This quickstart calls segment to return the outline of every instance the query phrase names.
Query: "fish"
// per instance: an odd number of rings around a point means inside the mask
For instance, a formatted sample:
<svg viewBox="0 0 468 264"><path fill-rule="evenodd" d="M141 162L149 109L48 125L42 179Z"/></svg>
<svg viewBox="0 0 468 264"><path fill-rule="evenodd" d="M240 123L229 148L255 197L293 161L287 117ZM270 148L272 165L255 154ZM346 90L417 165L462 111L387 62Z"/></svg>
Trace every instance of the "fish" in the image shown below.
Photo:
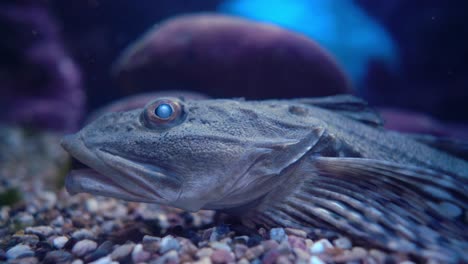
<svg viewBox="0 0 468 264"><path fill-rule="evenodd" d="M90 167L71 171L67 176L65 185L69 193L74 194L83 192L131 201L168 205L192 212L204 209L220 211L240 218L246 226L283 227L297 228L318 234L343 234L352 238L357 244L370 245L390 251L407 253L417 258L432 259L448 263L468 260L468 184L468 162L445 151L426 137L416 137L384 129L380 115L363 100L350 94L324 97L249 101L242 98L187 100L175 97L156 97L141 108L103 114L74 134L65 136L61 144L73 157Z"/></svg>

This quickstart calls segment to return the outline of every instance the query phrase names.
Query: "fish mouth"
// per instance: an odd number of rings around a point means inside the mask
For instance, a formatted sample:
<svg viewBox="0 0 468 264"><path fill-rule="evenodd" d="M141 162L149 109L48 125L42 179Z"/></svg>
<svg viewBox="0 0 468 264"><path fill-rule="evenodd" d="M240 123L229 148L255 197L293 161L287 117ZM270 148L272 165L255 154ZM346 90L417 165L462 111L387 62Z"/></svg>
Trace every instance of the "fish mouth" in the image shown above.
<svg viewBox="0 0 468 264"><path fill-rule="evenodd" d="M65 182L65 188L71 195L84 192L97 195L117 198L129 201L159 203L163 202L163 199L148 182L134 174L130 173L123 173L111 163L117 163L112 155L99 149L91 149L87 147L84 141L78 133L77 135L65 136L61 143L62 147L68 152L77 160L83 164L80 168L71 170L66 177ZM131 164L131 161L126 160L126 164Z"/></svg>

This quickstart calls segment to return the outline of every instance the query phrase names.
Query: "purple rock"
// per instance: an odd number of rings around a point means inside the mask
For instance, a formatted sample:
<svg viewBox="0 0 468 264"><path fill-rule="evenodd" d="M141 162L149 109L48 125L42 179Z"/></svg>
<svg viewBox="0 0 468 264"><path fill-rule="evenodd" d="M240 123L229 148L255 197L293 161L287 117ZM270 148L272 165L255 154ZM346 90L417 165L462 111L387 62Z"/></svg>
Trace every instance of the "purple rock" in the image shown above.
<svg viewBox="0 0 468 264"><path fill-rule="evenodd" d="M169 87L189 87L216 97L232 97L241 96L249 98L277 97L282 98L286 94L291 97L320 96L350 92L349 82L332 57L314 41L304 36L275 26L227 16L211 14L177 16L157 25L127 49L120 58L114 68L114 73L119 83L130 90L136 87L148 90L160 90Z"/></svg>
<svg viewBox="0 0 468 264"><path fill-rule="evenodd" d="M76 66L65 50L61 41L57 27L44 6L30 1L26 1L21 4L10 4L4 3L0 4L0 23L3 35L9 37L3 39L0 45L0 56L2 60L0 64L0 120L5 122L45 129L61 131L69 131L76 128L84 109L84 94L82 90L80 74Z"/></svg>

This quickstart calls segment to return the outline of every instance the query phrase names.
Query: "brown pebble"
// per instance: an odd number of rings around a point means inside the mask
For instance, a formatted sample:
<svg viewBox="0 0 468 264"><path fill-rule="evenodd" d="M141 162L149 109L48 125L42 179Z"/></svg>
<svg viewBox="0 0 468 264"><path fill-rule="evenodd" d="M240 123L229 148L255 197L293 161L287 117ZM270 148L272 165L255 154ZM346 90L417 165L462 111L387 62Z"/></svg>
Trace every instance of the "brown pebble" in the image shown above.
<svg viewBox="0 0 468 264"><path fill-rule="evenodd" d="M283 256L283 255L279 257L278 258L276 262L276 264L290 264L292 263L287 256Z"/></svg>
<svg viewBox="0 0 468 264"><path fill-rule="evenodd" d="M280 255L280 254L277 250L273 249L268 251L264 254L264 255L262 259L262 263L267 264L271 264L275 263L278 258Z"/></svg>
<svg viewBox="0 0 468 264"><path fill-rule="evenodd" d="M307 232L303 230L291 228L285 228L285 231L287 235L292 235L303 238L307 238Z"/></svg>
<svg viewBox="0 0 468 264"><path fill-rule="evenodd" d="M247 252L248 248L246 245L242 244L235 244L234 247L234 252L237 259L240 259L244 257L246 252Z"/></svg>
<svg viewBox="0 0 468 264"><path fill-rule="evenodd" d="M209 248L208 248L204 247L206 248L201 248L196 254L197 257L201 259L201 258L206 257L210 257L213 253L213 249Z"/></svg>
<svg viewBox="0 0 468 264"><path fill-rule="evenodd" d="M245 257L249 260L252 260L259 257L265 250L263 245L259 245L248 249L245 253Z"/></svg>
<svg viewBox="0 0 468 264"><path fill-rule="evenodd" d="M262 245L264 246L266 252L267 251L273 249L277 249L279 245L279 243L277 241L273 240L265 240L267 241L262 241Z"/></svg>
<svg viewBox="0 0 468 264"><path fill-rule="evenodd" d="M293 248L293 251L295 255L296 256L298 261L303 262L305 261L306 262L309 260L310 256L310 255L307 251L300 248Z"/></svg>
<svg viewBox="0 0 468 264"><path fill-rule="evenodd" d="M333 260L337 262L345 262L362 260L367 256L367 252L364 248L360 247L355 247L350 250L346 250L340 255L334 257Z"/></svg>
<svg viewBox="0 0 468 264"><path fill-rule="evenodd" d="M233 253L222 249L217 249L219 250L215 250L211 256L211 261L212 259L213 263L219 264L224 263L229 263L233 262L235 258L234 257Z"/></svg>

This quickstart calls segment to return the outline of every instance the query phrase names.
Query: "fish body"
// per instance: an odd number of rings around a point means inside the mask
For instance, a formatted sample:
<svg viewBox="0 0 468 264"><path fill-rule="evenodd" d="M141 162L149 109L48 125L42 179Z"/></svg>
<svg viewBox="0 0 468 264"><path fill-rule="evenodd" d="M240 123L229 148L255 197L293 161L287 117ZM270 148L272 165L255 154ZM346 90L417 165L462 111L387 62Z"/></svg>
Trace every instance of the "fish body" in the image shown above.
<svg viewBox="0 0 468 264"><path fill-rule="evenodd" d="M183 100L169 97L155 99L142 108L102 115L75 134L64 138L62 145L73 156L92 168L87 170L72 171L67 178L66 187L70 193L86 192L129 200L170 205L190 211L209 209L224 211L241 217L247 225L279 226L301 228L312 232L317 230L347 234L356 240L390 250L410 253L416 256L450 262L468 259L467 211L468 203L468 162L419 142L408 136L383 129L379 115L368 108L365 102L352 96L332 96L334 97L281 100L249 101L238 99Z"/></svg>

